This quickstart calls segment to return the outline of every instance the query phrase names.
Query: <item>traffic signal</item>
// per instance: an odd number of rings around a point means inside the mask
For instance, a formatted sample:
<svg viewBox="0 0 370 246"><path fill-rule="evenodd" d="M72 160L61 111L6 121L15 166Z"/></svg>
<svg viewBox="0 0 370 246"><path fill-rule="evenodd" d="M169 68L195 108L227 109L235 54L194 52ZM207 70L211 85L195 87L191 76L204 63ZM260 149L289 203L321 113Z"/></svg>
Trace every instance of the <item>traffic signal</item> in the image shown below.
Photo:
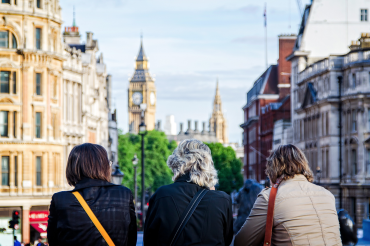
<svg viewBox="0 0 370 246"><path fill-rule="evenodd" d="M15 229L15 225L19 224L19 213L20 215L19 211L15 210L14 212L13 210L12 216L12 220L9 221L9 228L14 229Z"/></svg>
<svg viewBox="0 0 370 246"><path fill-rule="evenodd" d="M12 220L16 222L15 224L18 224L19 222L19 213L20 215L19 211L15 210L14 212L13 210L12 219Z"/></svg>
<svg viewBox="0 0 370 246"><path fill-rule="evenodd" d="M15 221L11 220L9 222L9 227L10 229L14 229L15 223L16 225Z"/></svg>

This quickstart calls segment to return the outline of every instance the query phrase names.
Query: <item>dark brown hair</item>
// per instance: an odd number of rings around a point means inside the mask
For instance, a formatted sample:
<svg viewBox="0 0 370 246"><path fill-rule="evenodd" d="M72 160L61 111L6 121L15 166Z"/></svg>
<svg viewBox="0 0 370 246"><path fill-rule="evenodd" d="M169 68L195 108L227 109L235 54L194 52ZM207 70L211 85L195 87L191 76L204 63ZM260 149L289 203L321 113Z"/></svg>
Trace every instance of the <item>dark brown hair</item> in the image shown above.
<svg viewBox="0 0 370 246"><path fill-rule="evenodd" d="M301 174L305 176L309 182L313 182L313 174L308 164L308 162L303 152L296 146L291 144L281 145L276 149L272 151L270 155L267 159L266 171L265 172L269 177L272 183L276 183L277 179L282 177L283 181L292 178L297 174Z"/></svg>
<svg viewBox="0 0 370 246"><path fill-rule="evenodd" d="M106 150L102 146L95 144L87 143L83 143L85 144L78 145L73 148L69 155L66 170L66 176L68 184L74 187L78 181L82 180L83 176L88 178L104 180L110 182L111 169L109 163L108 156Z"/></svg>

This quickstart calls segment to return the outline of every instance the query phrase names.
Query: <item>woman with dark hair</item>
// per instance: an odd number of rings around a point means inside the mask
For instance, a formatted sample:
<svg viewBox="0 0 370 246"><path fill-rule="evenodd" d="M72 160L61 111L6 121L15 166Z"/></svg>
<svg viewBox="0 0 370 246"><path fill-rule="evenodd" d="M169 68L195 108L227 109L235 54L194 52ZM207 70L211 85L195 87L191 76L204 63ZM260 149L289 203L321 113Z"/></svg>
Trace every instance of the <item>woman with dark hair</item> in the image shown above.
<svg viewBox="0 0 370 246"><path fill-rule="evenodd" d="M73 148L69 156L66 169L66 177L69 185L74 186L74 190L58 192L53 195L50 207L50 212L47 231L48 242L51 246L58 245L125 245L132 246L136 245L137 235L136 219L132 193L129 189L123 186L110 183L111 169L106 150L101 145L86 143Z"/></svg>
<svg viewBox="0 0 370 246"><path fill-rule="evenodd" d="M266 173L272 183L272 187L264 189L259 195L249 216L235 238L234 245L236 246L273 245L278 246L282 245L286 246L293 245L319 245L342 246L339 229L339 223L335 205L335 199L334 195L324 188L313 184L313 174L304 153L298 148L291 144L279 146L276 150L273 150L267 160Z"/></svg>

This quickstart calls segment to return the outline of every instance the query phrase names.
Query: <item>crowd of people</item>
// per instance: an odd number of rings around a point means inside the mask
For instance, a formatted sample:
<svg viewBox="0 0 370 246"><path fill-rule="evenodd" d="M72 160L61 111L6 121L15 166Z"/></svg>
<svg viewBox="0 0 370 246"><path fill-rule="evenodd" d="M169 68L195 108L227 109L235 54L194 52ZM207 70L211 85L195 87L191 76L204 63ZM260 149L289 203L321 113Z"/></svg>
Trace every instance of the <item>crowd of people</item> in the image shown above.
<svg viewBox="0 0 370 246"><path fill-rule="evenodd" d="M235 234L233 230L232 202L230 196L224 192L215 190L215 186L218 182L218 175L213 162L210 149L203 142L193 139L181 141L167 161L168 167L172 170L174 183L160 187L150 199L144 227L144 246L157 245L229 245L233 242L235 246L256 245L342 245L334 196L324 188L313 184L313 174L302 151L294 145L282 145L275 149L267 159L266 172L272 185L260 192L254 205L240 230ZM47 233L47 238L50 246L65 245L122 245L135 246L137 239L137 226L133 196L128 188L110 183L111 169L106 151L102 146L86 143L73 148L69 156L66 169L67 182L75 189L54 194L51 201Z"/></svg>

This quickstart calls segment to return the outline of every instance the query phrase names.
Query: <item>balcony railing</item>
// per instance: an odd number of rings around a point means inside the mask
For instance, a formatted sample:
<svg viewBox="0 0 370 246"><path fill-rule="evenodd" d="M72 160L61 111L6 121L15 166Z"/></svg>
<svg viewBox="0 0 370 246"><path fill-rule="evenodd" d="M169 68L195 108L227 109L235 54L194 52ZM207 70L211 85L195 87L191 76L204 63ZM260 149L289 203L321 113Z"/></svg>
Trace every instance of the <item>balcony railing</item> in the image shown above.
<svg viewBox="0 0 370 246"><path fill-rule="evenodd" d="M341 68L343 65L343 57L339 57L333 56L314 63L298 74L298 80L297 82L298 84L326 70L335 69Z"/></svg>

